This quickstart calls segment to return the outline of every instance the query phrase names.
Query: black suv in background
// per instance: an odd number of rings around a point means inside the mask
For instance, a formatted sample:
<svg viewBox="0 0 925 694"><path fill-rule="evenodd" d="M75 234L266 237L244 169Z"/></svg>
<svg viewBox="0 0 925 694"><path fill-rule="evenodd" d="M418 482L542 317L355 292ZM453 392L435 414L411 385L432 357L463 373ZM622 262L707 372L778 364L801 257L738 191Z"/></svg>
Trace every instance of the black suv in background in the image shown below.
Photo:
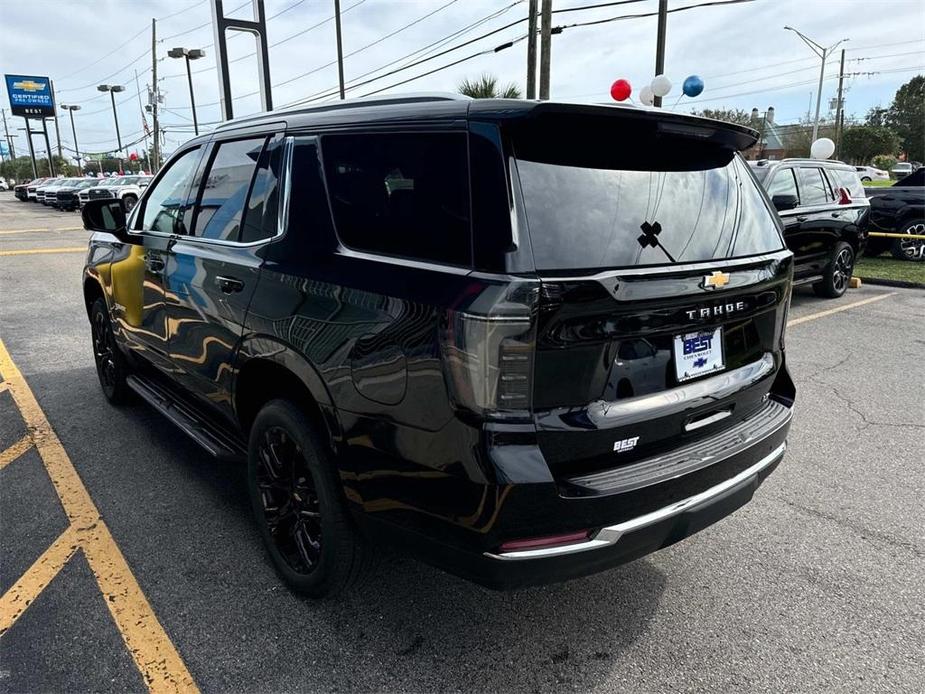
<svg viewBox="0 0 925 694"><path fill-rule="evenodd" d="M867 241L869 210L870 205L855 167L836 161L809 159L785 159L778 161L762 160L750 163L753 171L768 193L784 224L784 237L787 245L794 254L794 284L810 283L817 295L829 298L841 297L847 290L856 259L864 249Z"/></svg>
<svg viewBox="0 0 925 694"><path fill-rule="evenodd" d="M912 173L896 182L893 186L880 188L870 188L866 190L870 203L870 226L872 231L917 236L925 235L925 167L921 167ZM887 249L896 259L905 259L925 263L925 241L918 239L903 240L886 237L871 237L867 247L867 254L877 256Z"/></svg>
<svg viewBox="0 0 925 694"><path fill-rule="evenodd" d="M408 96L270 113L230 122L178 149L127 217L119 200L88 200L82 216L92 234L83 287L100 384L114 404L134 394L150 403L217 458L247 460L251 506L274 565L289 585L314 597L335 593L353 581L377 542L401 545L439 566L492 587L511 587L566 579L613 567L680 540L741 507L783 457L795 393L784 358L784 333L791 290L792 256L783 243L779 218L737 151L754 144L756 132L739 126L654 110L541 102Z"/></svg>

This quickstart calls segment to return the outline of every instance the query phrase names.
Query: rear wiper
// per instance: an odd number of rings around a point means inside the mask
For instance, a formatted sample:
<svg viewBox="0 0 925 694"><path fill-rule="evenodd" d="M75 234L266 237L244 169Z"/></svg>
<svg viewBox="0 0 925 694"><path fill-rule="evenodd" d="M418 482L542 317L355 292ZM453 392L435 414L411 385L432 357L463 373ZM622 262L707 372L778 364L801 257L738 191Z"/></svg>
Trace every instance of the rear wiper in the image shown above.
<svg viewBox="0 0 925 694"><path fill-rule="evenodd" d="M646 221L640 227L643 233L636 239L643 248L648 246L660 248L672 263L678 262L669 252L660 242L658 237L662 230L660 223L656 221L651 224Z"/></svg>

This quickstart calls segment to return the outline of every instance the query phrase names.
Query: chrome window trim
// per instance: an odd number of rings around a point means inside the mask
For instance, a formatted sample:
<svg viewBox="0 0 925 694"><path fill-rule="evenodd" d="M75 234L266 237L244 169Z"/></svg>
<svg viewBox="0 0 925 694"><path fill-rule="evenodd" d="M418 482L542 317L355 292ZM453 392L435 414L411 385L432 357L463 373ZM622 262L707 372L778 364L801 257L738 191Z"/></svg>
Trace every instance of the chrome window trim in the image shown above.
<svg viewBox="0 0 925 694"><path fill-rule="evenodd" d="M734 476L704 491L646 514L601 529L591 539L578 543L545 548L498 553L485 552L484 556L491 559L506 561L513 561L545 558L573 554L615 545L626 534L640 530L678 515L690 509L710 501L756 476L783 456L787 446L786 441L769 454L748 468Z"/></svg>

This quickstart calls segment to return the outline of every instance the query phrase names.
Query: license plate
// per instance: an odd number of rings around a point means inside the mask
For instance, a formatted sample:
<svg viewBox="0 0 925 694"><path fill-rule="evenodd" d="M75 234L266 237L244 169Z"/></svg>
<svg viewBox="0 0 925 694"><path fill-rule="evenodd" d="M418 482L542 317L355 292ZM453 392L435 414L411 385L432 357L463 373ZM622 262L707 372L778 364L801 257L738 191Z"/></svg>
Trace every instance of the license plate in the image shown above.
<svg viewBox="0 0 925 694"><path fill-rule="evenodd" d="M725 366L723 352L722 326L710 331L702 331L683 334L674 336L674 356L676 372L678 381L684 381L707 374L723 370Z"/></svg>

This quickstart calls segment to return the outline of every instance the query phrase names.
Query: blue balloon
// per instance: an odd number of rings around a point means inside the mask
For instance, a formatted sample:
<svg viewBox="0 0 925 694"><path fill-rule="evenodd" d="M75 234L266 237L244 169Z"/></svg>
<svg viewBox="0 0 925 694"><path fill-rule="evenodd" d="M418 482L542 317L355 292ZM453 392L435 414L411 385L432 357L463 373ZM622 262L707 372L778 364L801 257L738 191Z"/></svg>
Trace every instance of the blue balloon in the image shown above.
<svg viewBox="0 0 925 694"><path fill-rule="evenodd" d="M704 88L704 82L702 78L697 75L691 75L685 79L682 89L684 95L691 97L695 97L701 94Z"/></svg>

